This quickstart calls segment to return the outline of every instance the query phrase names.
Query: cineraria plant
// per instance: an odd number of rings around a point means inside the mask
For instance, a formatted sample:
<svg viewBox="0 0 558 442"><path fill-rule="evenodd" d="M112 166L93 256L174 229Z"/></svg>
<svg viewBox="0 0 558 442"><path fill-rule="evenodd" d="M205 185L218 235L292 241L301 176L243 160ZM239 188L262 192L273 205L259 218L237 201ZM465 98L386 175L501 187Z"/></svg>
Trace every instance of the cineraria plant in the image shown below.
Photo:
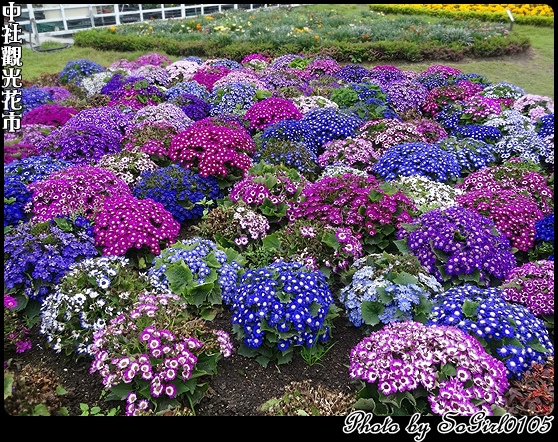
<svg viewBox="0 0 558 442"><path fill-rule="evenodd" d="M51 126L39 124L28 124L26 125L22 125L21 128L13 132L4 131L4 141L5 149L9 144L21 143L34 146L41 140L45 138L54 128Z"/></svg>
<svg viewBox="0 0 558 442"><path fill-rule="evenodd" d="M554 154L553 143L549 144L543 139L533 130L529 131L525 131L512 135L504 135L497 141L494 148L497 153L498 157L504 161L514 157L518 157L526 161L529 161L549 166L553 165L554 159Z"/></svg>
<svg viewBox="0 0 558 442"><path fill-rule="evenodd" d="M32 300L41 303L50 294L54 292L55 285L59 283L72 263L88 258L98 256L99 252L95 247L92 226L88 220L80 216L73 217L61 217L43 222L35 222L31 221L20 224L5 234L4 243L4 284L5 292L14 295L23 309L28 305L28 301Z"/></svg>
<svg viewBox="0 0 558 442"><path fill-rule="evenodd" d="M302 143L309 151L315 155L317 155L317 149L316 147L317 141L314 135L303 122L303 120L289 119L291 120L285 120L272 124L265 128L259 137L261 141L261 149L265 149L267 142L286 140L296 143Z"/></svg>
<svg viewBox="0 0 558 442"><path fill-rule="evenodd" d="M418 82L405 79L402 80L391 82L383 88L387 95L387 100L392 108L399 114L411 110L420 110L422 104L429 93L428 89L419 83Z"/></svg>
<svg viewBox="0 0 558 442"><path fill-rule="evenodd" d="M79 112L75 109L55 103L46 103L27 111L21 120L21 125L33 124L37 124L51 126L63 126L70 118Z"/></svg>
<svg viewBox="0 0 558 442"><path fill-rule="evenodd" d="M244 127L239 124L215 121L209 117L195 122L185 130L179 133L172 138L169 148L169 155L172 161L179 163L186 168L191 169L205 177L212 175L221 179L223 187L227 187L243 176L253 163L250 155L255 151L255 144Z"/></svg>
<svg viewBox="0 0 558 442"><path fill-rule="evenodd" d="M505 365L508 378L520 378L530 368L533 363L543 363L546 358L554 355L554 347L543 321L535 316L528 308L521 304L505 301L503 289L498 287L481 288L471 284L465 284L461 286L451 288L435 297L427 325L445 326L454 326L475 338L479 341L489 354L502 361Z"/></svg>
<svg viewBox="0 0 558 442"><path fill-rule="evenodd" d="M360 341L350 352L349 378L365 382L358 395L359 399L352 407L385 416L396 415L430 414L441 415L450 412L463 416L471 416L481 411L493 416L493 408L504 405L504 395L509 385L504 364L487 352L477 340L455 327L436 325L426 325L413 321L404 321L389 324Z"/></svg>
<svg viewBox="0 0 558 442"><path fill-rule="evenodd" d="M169 122L162 122L151 124L148 122L143 122L133 126L125 135L121 137L120 143L123 150L138 151L148 154L150 159L156 164L161 167L169 166L172 162L169 155L169 148L172 138L180 132Z"/></svg>
<svg viewBox="0 0 558 442"><path fill-rule="evenodd" d="M150 289L153 293L161 293L166 291L161 288L157 291L149 277L144 273L140 273L132 266L127 258L115 256L104 256L85 259L71 265L64 276L56 286L54 292L44 299L40 311L40 332L45 338L49 347L57 353L62 352L76 360L83 356L92 357L91 348L94 333L102 329L114 318L131 308L138 294Z"/></svg>
<svg viewBox="0 0 558 442"><path fill-rule="evenodd" d="M147 153L137 150L129 150L125 149L117 153L104 155L95 165L113 172L119 178L127 184L131 189L140 181L142 172L153 171L159 168L157 164L151 160Z"/></svg>
<svg viewBox="0 0 558 442"><path fill-rule="evenodd" d="M14 226L21 222L26 222L29 217L25 212L25 207L31 198L31 193L27 188L26 184L18 175L8 175L4 174L4 227L6 232L6 226Z"/></svg>
<svg viewBox="0 0 558 442"><path fill-rule="evenodd" d="M172 215L162 204L151 199L139 199L128 194L124 194L105 199L102 207L96 216L94 228L96 246L100 247L104 256L125 256L133 260L134 265L141 269L147 267L153 255L158 255L162 249L168 246L176 241L181 225L174 219Z"/></svg>
<svg viewBox="0 0 558 442"><path fill-rule="evenodd" d="M30 87L21 89L21 99L19 104L21 105L21 115L23 116L30 111L45 104L52 103L54 102L50 93L42 88L35 86ZM9 106L9 100L8 103Z"/></svg>
<svg viewBox="0 0 558 442"><path fill-rule="evenodd" d="M263 215L258 213L251 209L244 202L237 202L230 205L222 204L213 209L206 215L193 228L203 237L214 240L216 243L225 248L229 247L241 252L250 244L259 243L267 234L270 227L268 219Z"/></svg>
<svg viewBox="0 0 558 442"><path fill-rule="evenodd" d="M535 222L543 217L543 213L538 207L536 200L531 195L512 190L508 190L484 188L485 189L468 191L456 198L458 204L492 220L496 228L510 240L511 246L522 252L526 252L534 247L535 235Z"/></svg>
<svg viewBox="0 0 558 442"><path fill-rule="evenodd" d="M161 54L157 52L153 52L151 53L145 54L138 56L135 62L138 66L148 66L165 67L171 64L171 60L168 56Z"/></svg>
<svg viewBox="0 0 558 442"><path fill-rule="evenodd" d="M184 113L187 117L194 121L197 121L205 118L209 116L210 106L206 101L191 93L185 92L172 97L168 102L177 105Z"/></svg>
<svg viewBox="0 0 558 442"><path fill-rule="evenodd" d="M464 178L472 172L497 162L496 151L494 146L481 140L477 140L472 138L458 138L454 136L448 136L437 141L435 145L441 149L454 155L460 167L460 176Z"/></svg>
<svg viewBox="0 0 558 442"><path fill-rule="evenodd" d="M461 174L461 168L453 152L449 152L442 149L435 144L431 144L423 142L414 142L398 144L389 148L382 154L377 162L373 167L374 174L387 181L393 180L400 176L412 176L414 175L423 176L432 180L448 184L457 181Z"/></svg>
<svg viewBox="0 0 558 442"><path fill-rule="evenodd" d="M323 153L323 145L328 142L337 139L343 139L351 136L355 136L359 127L363 121L356 115L350 112L346 112L338 108L328 107L323 108L317 108L310 111L304 115L301 121L304 126L306 131L312 134L314 142L309 148L317 154Z"/></svg>
<svg viewBox="0 0 558 442"><path fill-rule="evenodd" d="M210 105L210 116L228 115L232 114L236 115L243 116L251 106L255 103L271 96L271 91L259 89L253 84L245 81L241 81L223 85L212 89L207 100Z"/></svg>
<svg viewBox="0 0 558 442"><path fill-rule="evenodd" d="M370 71L363 66L359 64L349 63L338 70L332 74L334 77L344 81L346 83L359 83L363 81L365 77L370 77Z"/></svg>
<svg viewBox="0 0 558 442"><path fill-rule="evenodd" d="M52 173L43 180L36 181L28 185L28 189L33 193L30 206L31 220L40 221L48 220L61 215L70 215L74 213L79 213L88 219L93 220L106 198L117 198L124 195L131 195L131 191L127 184L110 171L96 166L70 166Z"/></svg>
<svg viewBox="0 0 558 442"><path fill-rule="evenodd" d="M168 102L164 102L153 105L148 105L136 111L130 119L127 129L127 133L138 126L152 125L156 125L160 123L165 123L173 126L177 133L183 131L193 123L193 120L188 117L178 105Z"/></svg>
<svg viewBox="0 0 558 442"><path fill-rule="evenodd" d="M361 234L354 234L348 227L335 227L319 220L299 218L279 229L273 234L265 238L263 246L274 249L274 256L281 259L299 262L312 270L320 270L332 282L357 259L363 255L363 249L361 241Z"/></svg>
<svg viewBox="0 0 558 442"><path fill-rule="evenodd" d="M429 274L414 255L408 254L390 254L385 252L381 254L370 254L355 261L348 273L349 284L340 289L339 300L344 306L348 319L354 326L359 327L365 324L377 328L389 323L410 320L425 323L431 307L431 299L434 294L442 292L443 288L437 280Z"/></svg>
<svg viewBox="0 0 558 442"><path fill-rule="evenodd" d="M271 230L275 230L278 226L283 225L289 220L293 220L291 211L295 208L303 187L310 182L295 169L280 165L271 165L261 161L252 166L244 178L234 184L228 196L232 202L242 202L252 209L266 217L270 224Z"/></svg>
<svg viewBox="0 0 558 442"><path fill-rule="evenodd" d="M95 125L103 128L109 131L119 131L122 135L128 126L130 118L133 116L133 112L124 111L116 107L103 106L84 109L70 119L68 123L72 124L75 127L80 127L80 125Z"/></svg>
<svg viewBox="0 0 558 442"><path fill-rule="evenodd" d="M445 209L437 208L422 214L411 223L402 225L397 232L398 240L396 244L402 252L410 252L416 256L422 264L445 288L471 281L483 286L491 286L501 282L512 269L516 267L516 261L508 238L497 230L493 221L469 209L456 205Z"/></svg>
<svg viewBox="0 0 558 442"><path fill-rule="evenodd" d="M155 281L183 299L188 306L188 310L208 320L212 320L215 316L218 308L225 304L230 305L233 301L238 279L244 264L243 258L231 249L225 249L209 239L196 237L179 241L162 250L153 260L152 265L148 271L148 275Z"/></svg>
<svg viewBox="0 0 558 442"><path fill-rule="evenodd" d="M506 301L518 303L524 305L535 315L542 318L547 325L547 329L553 328L554 304L554 261L548 260L540 260L533 262L528 262L512 270L502 282L503 297Z"/></svg>
<svg viewBox="0 0 558 442"><path fill-rule="evenodd" d="M291 98L290 100L297 108L303 115L316 108L321 108L328 107L339 108L339 105L331 100L323 96L315 95L310 96L300 96Z"/></svg>
<svg viewBox="0 0 558 442"><path fill-rule="evenodd" d="M282 364L291 362L296 348L320 348L331 338L333 319L339 314L324 274L318 270L311 270L299 263L280 260L262 268L247 270L239 279L236 292L231 304L233 333L241 342L238 351L239 355L254 358L260 364L265 367L271 362Z"/></svg>
<svg viewBox="0 0 558 442"><path fill-rule="evenodd" d="M165 88L171 85L172 81L168 72L165 67L161 66L156 66L148 64L139 67L135 69L130 72L130 76L135 76L144 78L151 84Z"/></svg>
<svg viewBox="0 0 558 442"><path fill-rule="evenodd" d="M200 69L200 65L194 61L182 60L178 60L165 67L171 81L175 87L177 84L184 83L190 81L195 73Z"/></svg>
<svg viewBox="0 0 558 442"><path fill-rule="evenodd" d="M149 198L162 204L173 216L176 221L181 224L188 220L195 220L201 218L203 214L216 205L216 200L223 196L215 177L209 176L205 177L195 173L176 164L168 166L142 172L137 182L132 189L132 193L136 198L143 199Z"/></svg>
<svg viewBox="0 0 558 442"><path fill-rule="evenodd" d="M301 174L310 179L314 178L319 169L316 155L306 147L303 143L287 140L270 139L265 143L265 147L261 146L261 138L256 135L254 138L256 145L256 150L253 156L254 162L263 162L273 165L281 165L298 170Z"/></svg>
<svg viewBox="0 0 558 442"><path fill-rule="evenodd" d="M362 170L368 173L372 173L374 164L379 160L380 154L376 151L372 142L364 138L352 137L348 137L344 139L329 141L323 145L323 151L319 156L317 160L320 167L324 168L328 165L340 164Z"/></svg>
<svg viewBox="0 0 558 442"><path fill-rule="evenodd" d="M119 88L114 91L110 97L111 99L106 106L112 107L116 107L122 110L129 110L136 111L146 106L152 105L156 105L164 101L164 95L163 88L150 83L143 77L131 77L136 81L127 81Z"/></svg>
<svg viewBox="0 0 558 442"><path fill-rule="evenodd" d="M409 212L414 210L414 203L400 191L387 183L381 182L372 175L365 177L349 174L321 178L315 182L307 184L302 191L301 200L292 212L294 218L307 218L320 220L337 227L349 227L354 234L361 234L364 248L367 253L376 253L386 250L392 246L396 230L401 224L410 222L412 218Z"/></svg>
<svg viewBox="0 0 558 442"><path fill-rule="evenodd" d="M508 82L499 82L488 85L478 94L485 97L508 100L514 101L527 94L524 89L516 85L512 84Z"/></svg>
<svg viewBox="0 0 558 442"><path fill-rule="evenodd" d="M204 66L198 66L198 68L189 80L195 81L207 89L207 91L212 91L214 83L219 79L223 77L228 74L232 70L227 67L223 65L219 66L211 66L208 65Z"/></svg>
<svg viewBox="0 0 558 442"><path fill-rule="evenodd" d="M32 156L37 155L37 150L35 145L25 143L16 141L9 144L4 143L4 164L10 163L14 161Z"/></svg>
<svg viewBox="0 0 558 442"><path fill-rule="evenodd" d="M243 118L249 122L249 129L256 131L262 131L270 125L283 120L296 120L300 119L304 116L291 101L283 98L273 97L269 97L254 103L245 111Z"/></svg>
<svg viewBox="0 0 558 442"><path fill-rule="evenodd" d="M525 161L509 161L501 165L490 165L473 172L456 186L465 192L487 189L493 192L508 190L514 191L518 193L526 193L536 200L539 208L545 216L553 212L554 203L553 200L553 191L544 175L540 172L540 168L536 163Z"/></svg>
<svg viewBox="0 0 558 442"><path fill-rule="evenodd" d="M97 73L105 71L105 69L99 63L86 59L80 59L76 60L69 60L59 74L59 79L63 85L73 83L80 85L81 80L84 78Z"/></svg>
<svg viewBox="0 0 558 442"><path fill-rule="evenodd" d="M182 398L186 398L191 412L203 398L209 387L209 377L217 373L217 363L221 358L232 356L233 347L227 331L210 329L201 319L192 319L186 303L179 297L170 293L157 294L145 292L138 294L137 302L128 310L112 319L106 327L95 333L91 350L93 357L89 372L101 374L103 387L108 391L107 400L126 400L126 415L133 416L149 410L152 405L156 412L177 406Z"/></svg>
<svg viewBox="0 0 558 442"><path fill-rule="evenodd" d="M223 77L216 81L213 85L213 91L224 86L239 82L252 84L254 86L258 89L262 90L266 90L268 89L264 82L262 82L254 72L249 70L241 69L235 69L230 72Z"/></svg>
<svg viewBox="0 0 558 442"><path fill-rule="evenodd" d="M18 304L17 299L8 294L4 294L4 353L14 351L17 353L22 353L32 348L33 343L28 337L30 330L24 323L17 311Z"/></svg>
<svg viewBox="0 0 558 442"><path fill-rule="evenodd" d="M458 204L456 201L456 197L463 194L463 190L457 188L453 186L432 180L426 177L418 175L400 176L389 183L397 188L413 202L416 208L414 214L420 215L436 208L444 209Z"/></svg>
<svg viewBox="0 0 558 442"><path fill-rule="evenodd" d="M355 135L356 139L363 139L372 143L374 148L378 155L381 155L390 148L399 144L418 142L426 142L426 138L417 128L413 123L400 121L392 118L383 118L381 119L368 121L359 127Z"/></svg>
<svg viewBox="0 0 558 442"><path fill-rule="evenodd" d="M186 81L184 82L180 82L173 86L167 89L164 93L164 97L165 101L171 101L178 96L185 93L193 95L199 98L205 102L209 96L209 92L204 86L199 83L195 81Z"/></svg>
<svg viewBox="0 0 558 442"><path fill-rule="evenodd" d="M451 84L453 85L448 85L438 86L430 89L424 100L421 104L420 108L424 115L431 118L435 118L446 106L471 97L475 93L482 89L482 88L472 91L463 87L463 84L457 85Z"/></svg>
<svg viewBox="0 0 558 442"><path fill-rule="evenodd" d="M121 134L119 130L105 128L92 123L86 123L70 119L66 124L54 130L38 143L37 148L40 154L47 154L57 158L69 161L78 166L85 166L90 165L101 159L104 155L120 151L120 140Z"/></svg>
<svg viewBox="0 0 558 442"><path fill-rule="evenodd" d="M529 251L529 261L535 261L541 259L546 259L554 261L554 212L548 215L535 222L535 243L534 248Z"/></svg>

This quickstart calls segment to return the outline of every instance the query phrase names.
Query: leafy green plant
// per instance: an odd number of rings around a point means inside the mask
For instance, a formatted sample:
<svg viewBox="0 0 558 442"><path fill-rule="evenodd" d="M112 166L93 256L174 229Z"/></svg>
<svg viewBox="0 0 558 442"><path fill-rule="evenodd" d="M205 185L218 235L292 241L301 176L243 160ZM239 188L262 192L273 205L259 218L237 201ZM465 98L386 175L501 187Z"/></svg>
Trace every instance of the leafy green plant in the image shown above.
<svg viewBox="0 0 558 442"><path fill-rule="evenodd" d="M312 366L316 364L324 365L320 362L324 356L332 349L335 344L335 342L328 346L320 346L302 347L300 352L301 356L308 366Z"/></svg>
<svg viewBox="0 0 558 442"><path fill-rule="evenodd" d="M79 416L115 416L120 411L120 407L113 408L103 413L101 408L97 406L90 407L89 405L84 403L80 403L80 408L82 412Z"/></svg>

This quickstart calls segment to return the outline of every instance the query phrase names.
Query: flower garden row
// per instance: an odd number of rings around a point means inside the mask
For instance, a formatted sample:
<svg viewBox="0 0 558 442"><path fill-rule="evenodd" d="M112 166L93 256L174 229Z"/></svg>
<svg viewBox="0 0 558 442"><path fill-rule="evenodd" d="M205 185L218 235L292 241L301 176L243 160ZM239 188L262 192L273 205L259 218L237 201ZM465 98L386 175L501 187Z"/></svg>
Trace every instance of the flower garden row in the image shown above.
<svg viewBox="0 0 558 442"><path fill-rule="evenodd" d="M52 350L91 360L91 376L101 376L111 399L126 401L126 415L148 414L183 404L193 410L203 397L209 377L216 372L219 359L237 352L262 364L290 362L296 351L321 351L336 338L332 320L342 315L369 335L350 352L348 379L363 381L361 396L374 413L386 412L386 402L397 403L398 412L442 415L451 410L463 415L501 410L510 385L534 367L553 360L554 271L554 110L551 98L533 95L510 83L493 84L481 75L437 64L420 73L385 65L368 69L358 64L339 65L334 59L291 54L271 59L261 54L248 54L241 63L226 59L203 60L191 55L173 63L166 57L152 52L133 61L121 60L106 68L88 60L69 61L52 86L35 86L22 89L22 128L4 135L4 227L5 347L23 353L33 344L26 338L27 327L36 323ZM210 325L221 309L231 312L233 336Z"/></svg>

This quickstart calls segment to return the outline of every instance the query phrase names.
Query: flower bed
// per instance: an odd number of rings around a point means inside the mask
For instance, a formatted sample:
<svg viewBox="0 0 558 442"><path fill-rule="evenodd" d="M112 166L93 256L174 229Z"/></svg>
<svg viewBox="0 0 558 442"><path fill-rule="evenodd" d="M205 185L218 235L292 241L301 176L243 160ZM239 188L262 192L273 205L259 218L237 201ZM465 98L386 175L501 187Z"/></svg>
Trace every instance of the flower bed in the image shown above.
<svg viewBox="0 0 558 442"><path fill-rule="evenodd" d="M92 361L89 376L100 376L111 400L120 401L126 415L149 415L182 410L195 414L223 357L235 356L253 359L262 366L289 364L300 355L310 366L325 357L337 339L334 321L340 318L368 335L347 354L352 366L338 376L365 382L349 408L369 410L382 414L501 413L511 406L505 399L512 378L529 377L531 368L553 359L553 256L553 103L546 97L534 96L509 83L491 83L480 75L438 65L423 72L402 71L394 67L341 66L328 57L294 54L273 59L254 54L243 64L224 59L170 63L152 54L127 72L120 65L102 69L81 59L69 64L60 77L77 88L92 88L86 79L102 72L107 81L96 93L110 97L107 105L74 112L61 93L55 103L50 89L37 87L28 92L21 137L5 136L12 144L5 156L5 349L24 353L30 346L24 324L39 326L53 350ZM229 332L211 329L217 316L230 317ZM26 126L51 125L40 135L28 137ZM12 151L25 136L20 159ZM43 115L52 108L61 114L53 120ZM388 396L397 395L397 407L389 403Z"/></svg>

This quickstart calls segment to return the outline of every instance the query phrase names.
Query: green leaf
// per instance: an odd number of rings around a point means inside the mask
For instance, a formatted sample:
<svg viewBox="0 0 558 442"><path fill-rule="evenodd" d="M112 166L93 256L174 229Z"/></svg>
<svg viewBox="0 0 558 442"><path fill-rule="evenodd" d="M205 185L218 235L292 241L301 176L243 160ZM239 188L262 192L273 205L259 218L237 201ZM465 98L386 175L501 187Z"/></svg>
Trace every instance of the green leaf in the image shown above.
<svg viewBox="0 0 558 442"><path fill-rule="evenodd" d="M396 284L405 286L411 284L416 284L418 283L418 279L413 275L406 272L402 272L397 275L398 276L392 280Z"/></svg>
<svg viewBox="0 0 558 442"><path fill-rule="evenodd" d="M372 189L369 191L368 198L371 202L377 202L381 200L384 196L384 194L374 189Z"/></svg>
<svg viewBox="0 0 558 442"><path fill-rule="evenodd" d="M440 369L441 373L449 377L452 377L456 375L456 369L452 364L446 363L447 364L443 364Z"/></svg>
<svg viewBox="0 0 558 442"><path fill-rule="evenodd" d="M479 304L480 303L469 300L465 300L462 306L462 310L465 316L469 318L474 318L472 317L476 316Z"/></svg>
<svg viewBox="0 0 558 442"><path fill-rule="evenodd" d="M67 232L71 232L73 229L71 222L67 219L65 218L54 218L54 221L58 227L62 230Z"/></svg>
<svg viewBox="0 0 558 442"><path fill-rule="evenodd" d="M180 260L167 268L165 272L165 276L167 277L170 290L176 294L180 294L187 295L188 289L191 284L193 279L193 275L191 271L184 261Z"/></svg>
<svg viewBox="0 0 558 442"><path fill-rule="evenodd" d="M410 250L408 246L408 243L406 239L403 239L399 240L394 240L393 243L397 248L400 254L409 254Z"/></svg>
<svg viewBox="0 0 558 442"><path fill-rule="evenodd" d="M49 416L51 415L46 406L47 405L41 404L37 404L33 409L32 415L35 416Z"/></svg>
<svg viewBox="0 0 558 442"><path fill-rule="evenodd" d="M375 301L363 301L361 304L361 314L364 322L369 325L374 326L380 323L379 315L384 311L385 307L383 303Z"/></svg>
<svg viewBox="0 0 558 442"><path fill-rule="evenodd" d="M7 373L5 370L4 375L4 400L12 395L13 388L14 376L12 373Z"/></svg>
<svg viewBox="0 0 558 442"><path fill-rule="evenodd" d="M277 234L273 233L274 234L270 234L263 238L262 242L264 247L266 248L278 250L281 246L281 242Z"/></svg>
<svg viewBox="0 0 558 442"><path fill-rule="evenodd" d="M337 250L340 248L340 244L336 237L335 233L327 233L329 234L324 234L321 240L324 243L335 250Z"/></svg>

